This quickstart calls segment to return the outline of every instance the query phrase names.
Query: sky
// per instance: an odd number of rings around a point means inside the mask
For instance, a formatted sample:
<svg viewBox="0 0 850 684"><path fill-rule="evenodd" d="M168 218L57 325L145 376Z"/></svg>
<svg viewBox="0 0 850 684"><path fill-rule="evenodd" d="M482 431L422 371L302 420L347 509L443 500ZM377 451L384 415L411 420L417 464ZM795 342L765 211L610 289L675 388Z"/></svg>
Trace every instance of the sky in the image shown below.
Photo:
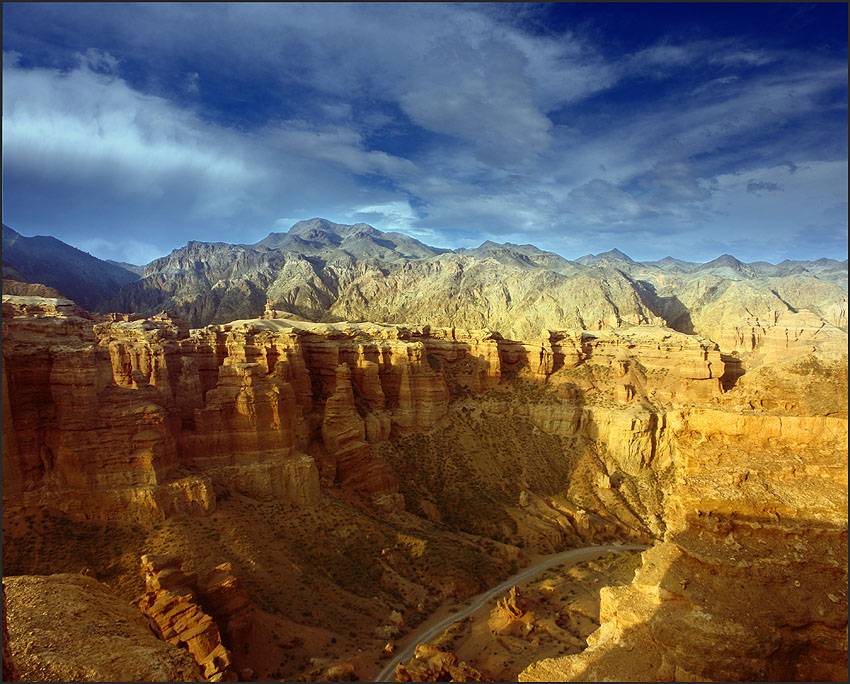
<svg viewBox="0 0 850 684"><path fill-rule="evenodd" d="M847 257L848 9L847 3L352 3L4 3L3 11L3 222L24 235L52 235L98 257L143 264L193 240L252 243L312 216L403 232L435 247L474 247L486 240L536 245L571 259L616 248L639 260L673 257L705 262L727 252L745 261Z"/></svg>

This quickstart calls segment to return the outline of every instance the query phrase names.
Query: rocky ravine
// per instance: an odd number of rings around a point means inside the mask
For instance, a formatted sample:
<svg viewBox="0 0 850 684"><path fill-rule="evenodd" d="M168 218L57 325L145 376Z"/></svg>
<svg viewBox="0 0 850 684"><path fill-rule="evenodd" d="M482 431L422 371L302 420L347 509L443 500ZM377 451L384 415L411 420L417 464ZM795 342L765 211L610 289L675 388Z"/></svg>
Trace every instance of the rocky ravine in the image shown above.
<svg viewBox="0 0 850 684"><path fill-rule="evenodd" d="M227 561L248 592L255 616L249 631L225 639L233 672L251 668L258 678L334 678L347 671L365 679L379 671L382 645L420 620L443 598L470 596L510 574L526 550L550 551L610 540L665 541L653 551L672 569L682 556L693 560L668 574L698 587L697 574L724 586L744 571L751 583L735 605L770 605L762 624L777 648L754 651L741 641L716 670L701 670L675 656L703 632L681 637L695 613L723 609L668 598L657 575L639 573L632 592L679 611L681 627L651 640L673 665L661 672L728 676L733 670L805 675L811 659L826 663L820 673L834 677L841 650L839 620L830 606L787 612L770 599L777 583L808 564L840 608L846 579L846 462L846 332L778 334L778 316L735 361L706 339L652 326L607 331L555 330L525 342L506 340L494 331L370 324L317 324L268 313L267 317L191 330L174 318L89 314L65 299L3 296L3 499L4 571L8 574L75 572L86 566L128 602L142 593L137 559L144 553L180 552L188 572L205 573ZM714 539L765 550L749 567L720 553ZM626 613L603 602L603 621ZM805 473L806 500L796 492L797 473ZM764 670L776 652L788 668ZM635 621L651 625L651 611L641 608ZM733 614L726 631L749 625Z"/></svg>

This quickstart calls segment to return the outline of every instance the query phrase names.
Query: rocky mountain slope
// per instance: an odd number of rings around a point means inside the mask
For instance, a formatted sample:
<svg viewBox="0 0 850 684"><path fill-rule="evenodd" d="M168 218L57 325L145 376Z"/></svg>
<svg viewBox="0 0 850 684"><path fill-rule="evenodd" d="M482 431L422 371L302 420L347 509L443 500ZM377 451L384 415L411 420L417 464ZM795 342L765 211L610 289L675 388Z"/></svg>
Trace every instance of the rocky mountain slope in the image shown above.
<svg viewBox="0 0 850 684"><path fill-rule="evenodd" d="M14 280L24 279L29 282L41 284L55 289L84 307L94 309L98 304L123 286L138 279L138 275L120 267L99 259L49 236L24 237L3 223L2 228L2 246L4 266L4 279L11 275ZM14 272L6 274L7 263Z"/></svg>
<svg viewBox="0 0 850 684"><path fill-rule="evenodd" d="M137 265L126 262L115 261L107 259L106 263L119 267L136 274L141 277L144 276L145 268L144 266Z"/></svg>
<svg viewBox="0 0 850 684"><path fill-rule="evenodd" d="M193 242L147 265L138 280L125 269L139 273L141 267L117 263L111 274L122 286L101 287L101 275L84 276L85 284L42 270L38 272L31 257L20 253L21 244L50 240L50 250L62 244L47 238L21 238L8 229L10 249L3 258L34 282L44 282L90 310L153 314L169 309L195 327L260 315L268 301L277 309L319 323L344 320L497 329L508 337L523 339L537 336L542 329L623 327L633 325L665 325L681 332L700 334L718 342L751 336L769 320L781 316L789 326L807 330L827 325L847 330L847 263L830 260L745 264L727 254L703 265L670 258L640 264L617 249L571 261L529 245L486 243L474 249L445 250L431 247L400 233L379 231L366 224L344 225L317 218L296 223L287 233L273 233L254 245ZM722 345L725 351L742 350L749 344L743 339ZM88 263L77 267L83 274L96 273Z"/></svg>
<svg viewBox="0 0 850 684"><path fill-rule="evenodd" d="M817 262L747 265L728 255L702 265L668 259L642 265L617 250L571 261L529 245L485 243L475 249L439 250L397 233L383 233L365 224L346 226L319 219L297 222L288 233L274 233L253 246L194 242L148 265L143 279L128 286L98 306L100 311L137 311L150 313L169 308L196 326L258 316L268 299L276 308L315 321L349 320L497 329L514 338L534 337L544 328L593 328L664 324L682 332L701 334L717 341L744 323L771 315L809 312L828 325L847 329L847 263L824 259Z"/></svg>
<svg viewBox="0 0 850 684"><path fill-rule="evenodd" d="M3 533L6 576L90 571L117 595L138 605L148 586L138 568L141 555L178 553L184 564L170 571L177 586L202 587L182 574L203 576L226 563L249 597L253 619L247 631L228 631L226 614L199 603L197 633L216 623L232 673L250 668L257 679L369 678L378 671L387 644L415 626L441 602L470 596L502 579L537 553L618 540L655 543L631 591L633 612L603 596L603 635L620 633L629 618L645 654L667 654L661 674L728 678L735 669L749 676L838 677L847 660L838 614L843 607L846 627L846 538L847 334L830 324L800 326L800 311L758 319L736 338L737 358L706 338L652 325L605 330L549 329L519 341L487 329L370 323L315 323L269 308L262 317L191 329L175 317L88 313L66 299L5 295L3 303ZM713 669L698 669L688 657L690 643L731 643ZM627 676L603 662L569 676ZM651 620L655 610L672 617L676 631L660 631ZM774 600L778 586L795 579L802 588L787 588L786 604ZM13 628L12 657L31 649ZM211 642L197 652L206 669L217 646ZM759 639L777 648L757 648L747 635L757 622ZM689 624L700 611L717 632ZM746 577L746 587L715 596L721 588ZM227 246L242 260L258 253ZM774 650L787 666L769 669ZM696 594L674 593L680 579ZM144 605L157 615L155 594ZM184 625L187 644L196 627Z"/></svg>

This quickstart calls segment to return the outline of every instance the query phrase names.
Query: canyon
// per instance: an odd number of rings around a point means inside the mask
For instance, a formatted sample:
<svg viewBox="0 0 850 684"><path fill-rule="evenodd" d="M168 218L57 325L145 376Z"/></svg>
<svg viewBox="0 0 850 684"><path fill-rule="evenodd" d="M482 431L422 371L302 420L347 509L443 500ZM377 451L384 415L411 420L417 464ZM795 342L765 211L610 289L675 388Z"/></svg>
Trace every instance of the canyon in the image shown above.
<svg viewBox="0 0 850 684"><path fill-rule="evenodd" d="M847 288L817 275L815 262L791 275L723 259L706 269L684 262L645 266L611 254L563 264L530 246L483 245L476 254L441 251L392 234L324 229L311 223L248 250L195 243L148 269L94 312L32 281L3 287L3 460L4 642L19 676L190 680L370 680L396 648L435 612L472 598L548 555L586 546L620 544L650 546L619 561L557 572L503 597L483 619L421 648L421 659L399 665L398 679L445 677L426 663L443 663L470 678L542 680L845 680L847 675ZM304 259L281 258L278 295L234 279L206 290L182 276L196 268L187 254L205 251L208 270L230 249L232 265L297 243ZM346 262L360 273L327 299L309 270L347 239L404 255L380 275L360 252ZM149 288L179 281L188 289L165 301ZM95 656L108 649L122 659Z"/></svg>

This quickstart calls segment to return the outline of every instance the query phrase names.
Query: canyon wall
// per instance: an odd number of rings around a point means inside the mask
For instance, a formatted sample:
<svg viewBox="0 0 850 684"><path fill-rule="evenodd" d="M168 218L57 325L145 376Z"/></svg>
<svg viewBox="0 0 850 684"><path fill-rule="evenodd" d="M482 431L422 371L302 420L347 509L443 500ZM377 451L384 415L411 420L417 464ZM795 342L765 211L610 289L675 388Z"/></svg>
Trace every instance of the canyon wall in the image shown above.
<svg viewBox="0 0 850 684"><path fill-rule="evenodd" d="M130 315L93 316L67 300L6 296L3 317L3 497L9 501L48 501L73 515L159 519L177 510L200 515L214 510L216 484L223 481L250 495L280 497L310 506L318 498L320 473L368 495L394 495L398 488L390 467L372 458L369 443L387 439L392 425L407 429L425 429L445 414L448 395L443 379L424 362L422 342L402 339L394 328L374 339L360 330L345 332L327 326L295 330L277 321L266 321L247 326L221 326L192 331L166 316L134 320Z"/></svg>
<svg viewBox="0 0 850 684"><path fill-rule="evenodd" d="M508 340L493 330L358 323L313 323L275 314L192 330L172 316L93 315L60 298L3 296L3 510L60 509L68 518L153 524L179 512L203 519L213 513L226 491L287 502L305 511L320 504L323 487L360 495L386 512L408 510L451 529L504 541L492 553L516 559L522 543L544 551L619 538L658 544L648 551L631 587L603 591L602 625L582 655L531 666L523 678L841 678L841 656L846 666L847 407L846 333L775 335L780 320L736 359L707 339L653 326L608 330L542 330L536 339ZM383 545L380 562L407 572L403 548Z"/></svg>
<svg viewBox="0 0 850 684"><path fill-rule="evenodd" d="M539 341L513 342L492 331L368 324L320 324L268 317L193 330L166 315L143 318L123 314L93 315L62 299L5 296L3 307L3 497L9 502L45 503L78 517L159 520L176 511L202 516L214 510L216 488L224 483L248 495L277 497L309 506L318 499L320 482L357 491L395 506L403 505L393 469L372 450L394 435L426 431L445 421L452 393L482 393L519 374L529 382L553 387L557 401L520 408L518 412L551 434L582 435L602 445L632 475L654 457L653 436L660 423L646 402L679 405L683 400L716 401L722 392L723 361L712 343L656 327L614 332L544 331ZM591 365L599 371L594 379L579 367Z"/></svg>
<svg viewBox="0 0 850 684"><path fill-rule="evenodd" d="M630 586L601 589L600 628L586 639L588 648L579 654L540 661L520 673L520 681L846 681L847 673L847 418L824 416L740 415L714 409L675 410L666 417L674 443L675 477L664 505L665 534L662 542L646 552Z"/></svg>

